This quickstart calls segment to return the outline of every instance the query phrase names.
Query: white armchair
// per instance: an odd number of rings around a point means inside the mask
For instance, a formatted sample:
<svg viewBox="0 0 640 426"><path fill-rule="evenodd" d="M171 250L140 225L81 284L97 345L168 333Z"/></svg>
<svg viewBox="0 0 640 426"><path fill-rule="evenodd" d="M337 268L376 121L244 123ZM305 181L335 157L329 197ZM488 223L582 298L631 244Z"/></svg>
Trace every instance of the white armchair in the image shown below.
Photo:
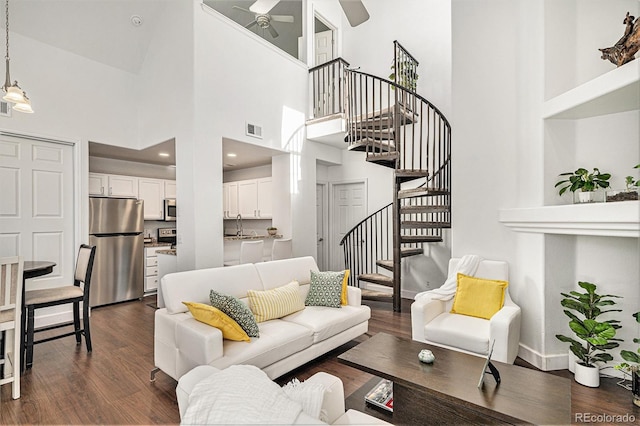
<svg viewBox="0 0 640 426"><path fill-rule="evenodd" d="M412 331L413 340L419 341L453 350L486 357L490 348L490 342L495 341L492 359L512 365L518 353L520 333L521 309L511 300L507 286L505 294L503 307L489 320L470 316L451 313L453 299L445 301L433 299L427 295L413 303L411 307ZM508 281L508 263L500 261L481 260L474 276L481 278ZM449 274L455 272L459 259L451 259L449 263Z"/></svg>

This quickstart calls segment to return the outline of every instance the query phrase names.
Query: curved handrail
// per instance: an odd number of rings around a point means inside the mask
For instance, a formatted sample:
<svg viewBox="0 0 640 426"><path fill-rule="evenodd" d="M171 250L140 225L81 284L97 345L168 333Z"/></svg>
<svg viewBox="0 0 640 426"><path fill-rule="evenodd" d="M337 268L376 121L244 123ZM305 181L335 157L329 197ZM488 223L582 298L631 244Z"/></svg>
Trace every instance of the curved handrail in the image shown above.
<svg viewBox="0 0 640 426"><path fill-rule="evenodd" d="M393 205L393 202L379 209L375 212L365 218L352 227L352 230L362 225L363 224L372 217ZM341 240L339 244L340 246L344 245L344 243L348 235L351 230L349 230Z"/></svg>

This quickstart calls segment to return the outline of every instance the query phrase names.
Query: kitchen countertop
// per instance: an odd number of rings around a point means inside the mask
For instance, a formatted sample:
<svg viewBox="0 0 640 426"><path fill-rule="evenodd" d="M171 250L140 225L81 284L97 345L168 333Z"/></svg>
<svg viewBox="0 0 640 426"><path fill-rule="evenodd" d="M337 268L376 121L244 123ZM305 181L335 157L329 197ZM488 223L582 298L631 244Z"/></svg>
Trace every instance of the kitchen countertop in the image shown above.
<svg viewBox="0 0 640 426"><path fill-rule="evenodd" d="M282 234L278 234L274 236L270 235L254 235L232 236L225 236L224 239L226 241L247 240L252 240L273 239L277 239L282 238Z"/></svg>
<svg viewBox="0 0 640 426"><path fill-rule="evenodd" d="M157 250L156 253L159 254L163 254L176 256L177 254L177 250L175 249L168 249L166 250Z"/></svg>
<svg viewBox="0 0 640 426"><path fill-rule="evenodd" d="M166 246L170 247L171 245L171 243L160 243L154 242L156 243L146 243L145 242L144 247L162 247Z"/></svg>

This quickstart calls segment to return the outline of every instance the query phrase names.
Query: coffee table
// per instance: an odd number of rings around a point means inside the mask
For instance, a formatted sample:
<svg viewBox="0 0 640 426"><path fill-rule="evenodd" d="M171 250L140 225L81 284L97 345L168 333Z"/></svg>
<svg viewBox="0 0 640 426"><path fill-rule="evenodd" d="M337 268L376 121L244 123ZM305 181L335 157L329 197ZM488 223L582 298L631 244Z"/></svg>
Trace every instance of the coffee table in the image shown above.
<svg viewBox="0 0 640 426"><path fill-rule="evenodd" d="M501 382L498 386L491 375L486 375L483 387L479 389L477 385L485 362L484 358L421 343L383 333L379 333L337 357L341 362L368 373L394 381L394 409L391 421L396 424L519 424L523 423L542 424L571 424L571 380L531 369L497 362L493 362L501 374ZM417 355L421 349L430 349L437 359L430 365L419 362Z"/></svg>

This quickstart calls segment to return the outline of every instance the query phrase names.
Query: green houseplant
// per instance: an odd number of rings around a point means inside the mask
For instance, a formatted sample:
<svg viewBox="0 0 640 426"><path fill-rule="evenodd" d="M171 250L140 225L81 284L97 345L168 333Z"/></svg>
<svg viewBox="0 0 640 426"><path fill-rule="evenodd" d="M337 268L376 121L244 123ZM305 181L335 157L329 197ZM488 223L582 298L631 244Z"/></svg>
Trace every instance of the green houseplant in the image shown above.
<svg viewBox="0 0 640 426"><path fill-rule="evenodd" d="M560 187L559 194L561 196L568 190L574 193L574 202L578 203L591 202L597 201L596 190L600 188L608 188L610 185L609 180L612 174L606 173L601 173L598 168L594 168L591 174L587 169L579 168L573 172L566 172L559 175L561 177L567 177L555 183L555 188Z"/></svg>
<svg viewBox="0 0 640 426"><path fill-rule="evenodd" d="M392 73L388 77L390 80L395 82L399 85L408 89L415 92L417 87L418 73L417 75L415 63L407 59L399 62L397 71L395 68L396 66L394 61L391 66ZM395 89L393 85L391 89Z"/></svg>
<svg viewBox="0 0 640 426"><path fill-rule="evenodd" d="M611 319L604 321L597 321L601 314L613 312L620 312L620 309L602 309L617 304L612 298L619 298L619 296L611 295L599 295L596 291L596 285L588 282L577 282L584 292L572 291L568 293L562 293L561 305L566 308L563 312L570 318L569 326L574 333L583 343L573 338L558 334L556 338L563 342L570 343L570 350L578 360L575 366L575 381L586 386L595 387L599 386L599 368L595 362L607 362L614 359L607 351L618 347L621 340L615 338L616 330L621 328L620 321Z"/></svg>
<svg viewBox="0 0 640 426"><path fill-rule="evenodd" d="M637 179L630 175L625 177L625 186L626 186L624 190L617 190L607 191L606 200L607 202L620 201L634 200L638 200L638 190L640 187L640 179ZM640 164L638 164L633 168L638 169L640 168Z"/></svg>
<svg viewBox="0 0 640 426"><path fill-rule="evenodd" d="M621 370L628 374L630 373L632 386L633 402L635 405L640 406L640 346L636 352L625 350L621 350L620 354L623 359L629 363L620 363L616 368ZM633 316L638 324L640 322L640 312L633 313ZM640 343L640 338L634 338L633 343Z"/></svg>

